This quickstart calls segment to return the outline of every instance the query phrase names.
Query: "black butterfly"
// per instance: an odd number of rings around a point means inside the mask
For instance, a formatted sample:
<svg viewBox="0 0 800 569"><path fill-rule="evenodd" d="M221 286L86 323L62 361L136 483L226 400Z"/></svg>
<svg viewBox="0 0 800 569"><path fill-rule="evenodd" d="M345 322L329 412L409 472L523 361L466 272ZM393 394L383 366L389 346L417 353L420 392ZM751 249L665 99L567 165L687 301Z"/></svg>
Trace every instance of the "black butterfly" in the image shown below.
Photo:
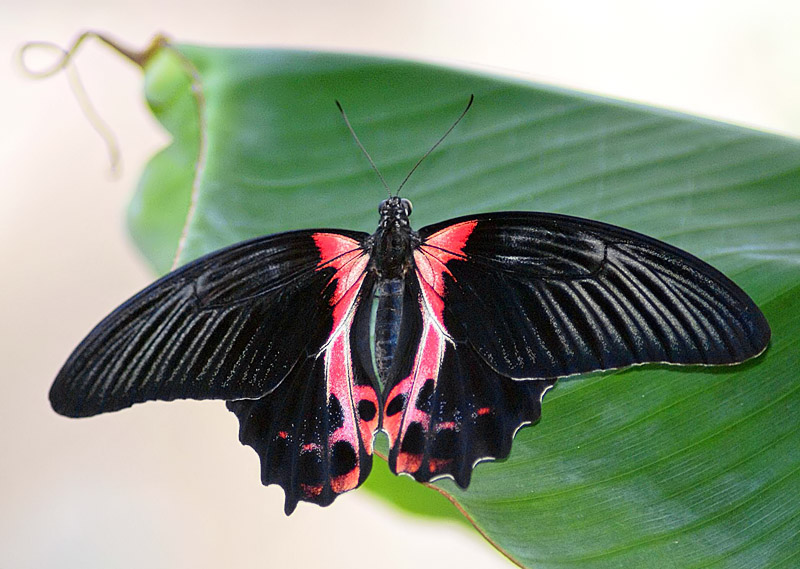
<svg viewBox="0 0 800 569"><path fill-rule="evenodd" d="M117 308L88 335L67 360L50 391L51 406L60 414L78 418L118 410L146 400L223 399L240 420L240 441L253 447L261 458L263 484L278 484L285 490L285 512L292 513L299 499L327 506L340 494L361 485L371 470L373 435L380 428L389 435L389 468L424 483L446 475L467 488L473 467L482 460L507 458L517 429L540 418L542 396L562 376L652 362L687 364L732 364L759 355L767 346L771 331L762 313L747 295L719 271L686 252L633 231L590 220L548 213L510 212L466 216L414 230L410 227L411 202L395 195L380 203L380 223L375 234L325 229L295 231L258 238L216 251L168 274Z"/></svg>

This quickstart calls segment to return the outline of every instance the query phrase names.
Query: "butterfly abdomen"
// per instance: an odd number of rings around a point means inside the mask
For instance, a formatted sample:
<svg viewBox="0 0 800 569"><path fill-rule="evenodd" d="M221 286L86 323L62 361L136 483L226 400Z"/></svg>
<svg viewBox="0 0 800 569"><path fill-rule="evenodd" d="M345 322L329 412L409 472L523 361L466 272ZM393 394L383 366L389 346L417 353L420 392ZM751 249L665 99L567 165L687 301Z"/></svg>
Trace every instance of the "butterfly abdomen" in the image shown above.
<svg viewBox="0 0 800 569"><path fill-rule="evenodd" d="M374 320L374 361L378 377L382 379L386 378L393 361L397 344L403 313L404 281L401 277L392 279L379 280L376 285L374 294L377 305Z"/></svg>

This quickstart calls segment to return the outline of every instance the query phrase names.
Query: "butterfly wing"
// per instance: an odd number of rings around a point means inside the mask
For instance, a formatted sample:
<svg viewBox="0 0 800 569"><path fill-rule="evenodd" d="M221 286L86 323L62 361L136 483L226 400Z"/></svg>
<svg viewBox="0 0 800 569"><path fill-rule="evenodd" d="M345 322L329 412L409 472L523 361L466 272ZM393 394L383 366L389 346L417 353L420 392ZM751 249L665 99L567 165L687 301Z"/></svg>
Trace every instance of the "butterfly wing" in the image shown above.
<svg viewBox="0 0 800 569"><path fill-rule="evenodd" d="M241 442L252 447L260 457L264 485L278 484L285 490L285 514L290 515L300 500L328 506L337 496L361 485L371 471L373 434L380 424L378 394L372 383L373 372L365 366L365 360L356 353L369 324L370 304L362 301L372 290L372 278L366 272L369 257L358 243L347 238L328 233L315 235L322 255L321 266L335 269L329 281L334 293L326 300L332 309L332 321L324 344L308 354L296 373L292 372L274 391L260 398L229 401L227 407L239 417Z"/></svg>
<svg viewBox="0 0 800 569"><path fill-rule="evenodd" d="M415 307L421 316L413 330L398 349L398 353L413 352L406 362L392 367L384 392L383 427L390 441L389 466L393 472L411 474L417 481L426 482L442 476L450 476L465 489L469 484L473 467L480 461L508 456L514 435L521 425L537 422L540 416L542 395L554 384L555 380L515 381L495 371L482 360L477 351L465 342L452 337L442 323L433 281L425 281L419 273L407 276L408 289L419 300Z"/></svg>
<svg viewBox="0 0 800 569"><path fill-rule="evenodd" d="M121 409L146 400L201 399L240 400L229 403L241 422L240 440L254 447L261 457L264 483L281 483L286 493L287 512L293 510L299 498L328 504L336 494L359 485L370 469L372 433L379 420L363 421L357 413L370 405L377 407L377 394L357 361L351 358L350 333L369 258L361 245L366 233L320 230L284 233L252 240L212 253L165 276L130 299L100 323L75 350L57 376L49 395L55 411L75 418ZM256 435L271 435L270 440L257 440Z"/></svg>
<svg viewBox="0 0 800 569"><path fill-rule="evenodd" d="M384 427L391 441L390 468L424 481L448 475L465 488L474 464L483 459L507 457L516 429L539 418L543 393L560 377L593 370L616 368L638 363L719 364L741 362L764 351L771 334L764 316L746 294L724 275L690 254L638 233L597 222L553 214L529 213L495 213L457 219L423 228L419 233L423 241L414 254L415 271L406 281L416 292L422 322L414 336L417 346L412 365L394 372L385 390Z"/></svg>
<svg viewBox="0 0 800 569"><path fill-rule="evenodd" d="M735 283L706 263L684 251L638 233L599 222L561 215L538 213L494 213L452 221L453 226L472 228L460 255L447 261L444 324L458 337L467 338L490 366L506 376L517 378L552 378L590 371L650 362L685 364L732 364L759 355L769 343L770 329L761 311ZM420 248L427 258L451 230L445 223L424 228L419 234L431 244Z"/></svg>

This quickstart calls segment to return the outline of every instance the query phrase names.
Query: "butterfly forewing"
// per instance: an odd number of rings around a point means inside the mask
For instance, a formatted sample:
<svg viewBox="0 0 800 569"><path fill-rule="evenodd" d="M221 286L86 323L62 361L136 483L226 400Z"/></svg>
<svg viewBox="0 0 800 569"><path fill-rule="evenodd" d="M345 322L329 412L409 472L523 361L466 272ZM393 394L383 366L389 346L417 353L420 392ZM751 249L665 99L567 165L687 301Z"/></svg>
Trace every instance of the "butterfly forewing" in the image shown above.
<svg viewBox="0 0 800 569"><path fill-rule="evenodd" d="M145 400L200 399L231 399L260 396L272 390L309 350L317 349L328 337L333 316L329 297L335 292L327 287L333 268L318 269L321 255L309 230L274 235L234 245L199 259L167 275L127 301L96 326L65 363L51 389L50 399L57 412L70 416L87 416L120 409ZM341 232L355 240L364 236L355 232Z"/></svg>
<svg viewBox="0 0 800 569"><path fill-rule="evenodd" d="M593 370L611 369L638 363L717 364L741 362L762 352L770 339L769 327L762 313L739 287L711 266L688 253L635 232L593 221L555 214L514 212L486 214L422 228L420 236L427 240L451 225L475 224L460 254L449 259L444 277L444 324L453 336L467 341L495 371L512 378L554 378Z"/></svg>

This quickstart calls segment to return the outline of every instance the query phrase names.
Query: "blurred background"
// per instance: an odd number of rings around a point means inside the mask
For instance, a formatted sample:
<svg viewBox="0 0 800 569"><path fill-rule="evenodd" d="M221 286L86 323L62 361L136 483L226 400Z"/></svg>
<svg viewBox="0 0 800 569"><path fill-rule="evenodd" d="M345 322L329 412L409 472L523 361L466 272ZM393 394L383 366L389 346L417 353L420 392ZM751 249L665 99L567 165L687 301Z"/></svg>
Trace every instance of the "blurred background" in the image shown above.
<svg viewBox="0 0 800 569"><path fill-rule="evenodd" d="M84 28L101 30L139 50L159 31L180 42L324 49L405 57L509 75L678 110L792 136L800 136L800 33L800 4L793 1L732 2L540 1L355 1L340 3L321 0L152 2L8 0L0 7L0 268L0 568L101 567L341 567L376 564L388 568L412 566L509 567L509 563L468 527L406 516L363 491L353 492L326 509L301 505L291 518L284 518L282 490L259 485L257 456L237 442L238 421L219 402L150 404L129 412L73 422L53 414L46 397L51 382L67 355L100 318L151 280L153 275L127 240L123 211L145 160L168 141L143 104L140 70L95 43L83 46L76 61L90 98L121 143L124 169L118 178L111 177L105 147L80 110L63 75L39 83L26 78L18 68L15 51L27 40L47 40L66 46ZM50 53L30 62L53 61Z"/></svg>

